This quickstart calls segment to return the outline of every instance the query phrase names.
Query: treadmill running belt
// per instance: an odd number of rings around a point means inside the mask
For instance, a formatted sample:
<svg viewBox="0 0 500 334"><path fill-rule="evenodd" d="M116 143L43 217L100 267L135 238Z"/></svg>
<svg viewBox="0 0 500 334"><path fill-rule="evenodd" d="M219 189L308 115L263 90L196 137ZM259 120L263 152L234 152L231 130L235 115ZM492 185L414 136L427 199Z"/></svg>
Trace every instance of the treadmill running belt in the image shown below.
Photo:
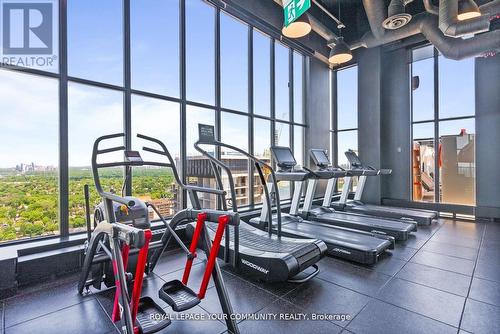
<svg viewBox="0 0 500 334"><path fill-rule="evenodd" d="M280 240L274 235L270 238L267 233L268 232L255 233L254 228L242 222L240 225L239 234L240 245L244 245L246 247L266 252L287 253L292 253L302 248L307 244L311 244L309 241L299 240L301 242L293 242ZM215 233L217 226L217 224L210 222L206 222L206 227ZM234 233L230 233L230 241L234 242Z"/></svg>

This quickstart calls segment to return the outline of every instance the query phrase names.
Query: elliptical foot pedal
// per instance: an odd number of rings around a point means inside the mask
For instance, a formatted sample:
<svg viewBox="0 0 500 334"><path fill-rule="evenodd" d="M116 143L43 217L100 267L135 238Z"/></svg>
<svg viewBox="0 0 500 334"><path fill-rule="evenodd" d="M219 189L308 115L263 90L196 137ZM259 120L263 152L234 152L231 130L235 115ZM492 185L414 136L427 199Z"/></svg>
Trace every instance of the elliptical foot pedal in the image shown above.
<svg viewBox="0 0 500 334"><path fill-rule="evenodd" d="M165 311L149 297L142 297L139 301L137 316L136 318L138 327L139 327L142 334L148 334L157 332L165 328L171 324L171 320L167 316Z"/></svg>
<svg viewBox="0 0 500 334"><path fill-rule="evenodd" d="M175 280L165 283L159 291L159 297L164 301L171 306L174 311L179 312L184 311L193 307L200 303L200 300L195 292L178 280Z"/></svg>

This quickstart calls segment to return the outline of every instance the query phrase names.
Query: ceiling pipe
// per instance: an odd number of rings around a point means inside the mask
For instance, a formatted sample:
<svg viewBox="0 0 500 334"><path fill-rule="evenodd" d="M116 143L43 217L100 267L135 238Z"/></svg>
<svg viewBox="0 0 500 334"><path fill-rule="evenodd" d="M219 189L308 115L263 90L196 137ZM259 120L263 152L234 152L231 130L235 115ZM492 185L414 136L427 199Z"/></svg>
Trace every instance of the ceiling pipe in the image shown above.
<svg viewBox="0 0 500 334"><path fill-rule="evenodd" d="M478 7L483 16L489 16L489 17L500 14L500 0L493 0L489 2Z"/></svg>
<svg viewBox="0 0 500 334"><path fill-rule="evenodd" d="M490 26L489 15L484 15L462 21L458 20L458 0L439 0L439 29L443 32L445 36L454 37L456 38L488 31Z"/></svg>
<svg viewBox="0 0 500 334"><path fill-rule="evenodd" d="M432 2L432 0L423 0L423 2L425 9L427 12L432 14L437 15L439 14L439 10L437 6L435 6Z"/></svg>
<svg viewBox="0 0 500 334"><path fill-rule="evenodd" d="M384 36L385 30L383 26L383 23L387 16L387 10L384 1L376 0L378 1L368 0L363 0L362 2L368 19L371 30L373 34L376 38L381 38Z"/></svg>
<svg viewBox="0 0 500 334"><path fill-rule="evenodd" d="M490 16L495 15L500 13L500 0L493 0L491 1L480 6L479 5L479 9L483 16L487 15ZM439 7L434 5L432 1L433 0L423 0L424 7L427 12L435 15L439 15Z"/></svg>
<svg viewBox="0 0 500 334"><path fill-rule="evenodd" d="M360 41L351 44L350 49L356 49L361 47L370 48L375 47L400 40L420 33L430 42L447 58L457 60L477 56L489 51L500 51L500 30L493 31L481 34L469 39L451 38L444 35L438 27L438 18L434 15L424 12L414 16L411 22L399 29L386 32L383 38L376 38L372 32L366 33Z"/></svg>

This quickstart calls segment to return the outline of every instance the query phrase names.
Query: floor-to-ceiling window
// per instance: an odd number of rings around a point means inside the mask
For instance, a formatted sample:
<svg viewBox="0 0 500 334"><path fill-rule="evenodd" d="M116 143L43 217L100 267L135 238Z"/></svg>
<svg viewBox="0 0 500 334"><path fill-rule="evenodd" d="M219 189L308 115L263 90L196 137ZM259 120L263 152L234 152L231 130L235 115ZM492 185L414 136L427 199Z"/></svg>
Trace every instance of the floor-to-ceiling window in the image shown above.
<svg viewBox="0 0 500 334"><path fill-rule="evenodd" d="M273 143L291 147L300 165L304 163L303 138L305 123L305 58L300 52L205 1L199 0L112 0L103 2L94 0L49 1L54 6L53 57L50 64L40 68L18 65L5 69L0 68L0 107L6 112L1 114L0 139L10 145L2 145L0 167L0 241L54 234L66 235L85 230L83 186L89 184L91 207L100 202L94 187L90 166L92 144L101 134L124 133L124 140L120 138L109 143L109 147L123 145L140 151L144 142L135 135L142 134L156 137L165 143L186 183L212 187L216 186L206 161L193 146L198 136L198 123L215 125L217 138L246 150L270 162L269 148ZM136 168L130 179L125 182L123 168L109 168L100 172L104 188L118 193L131 191L133 195L156 204L162 215L169 216L190 204L175 184L172 172L161 168ZM245 158L230 151L206 149L231 165L236 186L237 205L243 207L261 202L260 182ZM203 207L216 208L217 200L212 196L199 195ZM105 160L122 160L121 154L109 153ZM282 190L284 199L290 197L290 187L285 184ZM59 25L59 9L68 18ZM151 153L143 153L143 159L159 159Z"/></svg>
<svg viewBox="0 0 500 334"><path fill-rule="evenodd" d="M475 205L475 119L474 62L473 58L457 61L444 58L430 45L412 50L412 73L412 181L412 197L414 201L437 202L470 205Z"/></svg>
<svg viewBox="0 0 500 334"><path fill-rule="evenodd" d="M349 163L345 155L346 150L351 150L358 151L358 109L357 105L358 99L358 75L357 66L353 66L333 72L332 75L337 77L332 81L336 83L333 88L336 89L335 99L332 99L333 109L333 115L332 129L333 145L331 157L332 162L345 169L350 168ZM344 179L339 179L337 185L339 191L343 189ZM357 183L356 179L353 181L353 188Z"/></svg>

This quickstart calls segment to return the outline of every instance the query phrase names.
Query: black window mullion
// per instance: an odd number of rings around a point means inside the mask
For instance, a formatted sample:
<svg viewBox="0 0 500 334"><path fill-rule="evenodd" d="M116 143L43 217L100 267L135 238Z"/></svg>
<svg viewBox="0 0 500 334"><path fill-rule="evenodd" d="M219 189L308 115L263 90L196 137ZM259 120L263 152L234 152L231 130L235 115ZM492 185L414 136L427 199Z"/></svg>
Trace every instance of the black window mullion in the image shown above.
<svg viewBox="0 0 500 334"><path fill-rule="evenodd" d="M124 71L123 76L124 91L123 102L124 102L123 109L123 127L125 135L124 142L125 147L130 150L132 146L132 135L131 112L131 52L130 9L130 0L123 0L123 32L124 36L123 43L123 55L124 59L123 70ZM132 177L130 177L125 179L125 194L129 196L132 194ZM124 167L125 174L131 167Z"/></svg>
<svg viewBox="0 0 500 334"><path fill-rule="evenodd" d="M248 121L248 149L250 154L254 155L254 120L253 113L254 115L253 87L254 83L253 76L253 29L249 24L248 29L248 40L247 38L248 46L248 84L248 110L249 114ZM248 160L248 193L249 199L248 203L250 207L254 207L254 170L252 162Z"/></svg>
<svg viewBox="0 0 500 334"><path fill-rule="evenodd" d="M434 153L434 169L435 175L434 180L435 202L440 202L440 195L439 186L440 182L439 161L439 154L437 154L439 151L439 121L438 123L439 115L439 78L438 74L439 72L439 68L438 51L434 47Z"/></svg>
<svg viewBox="0 0 500 334"><path fill-rule="evenodd" d="M68 63L67 40L67 1L59 1L59 69L60 73L59 84L59 224L59 229L61 237L67 237L69 234L69 156L68 133Z"/></svg>
<svg viewBox="0 0 500 334"><path fill-rule="evenodd" d="M180 56L179 66L180 76L179 74L180 86L180 97L181 101L180 106L180 170L180 176L183 183L187 184L187 177L186 173L187 163L187 150L186 143L187 139L186 126L187 128L186 119L186 9L185 0L180 0L179 3L179 48L179 58ZM181 191L180 196L177 200L181 202L178 206L180 208L187 208L187 194L185 190Z"/></svg>

